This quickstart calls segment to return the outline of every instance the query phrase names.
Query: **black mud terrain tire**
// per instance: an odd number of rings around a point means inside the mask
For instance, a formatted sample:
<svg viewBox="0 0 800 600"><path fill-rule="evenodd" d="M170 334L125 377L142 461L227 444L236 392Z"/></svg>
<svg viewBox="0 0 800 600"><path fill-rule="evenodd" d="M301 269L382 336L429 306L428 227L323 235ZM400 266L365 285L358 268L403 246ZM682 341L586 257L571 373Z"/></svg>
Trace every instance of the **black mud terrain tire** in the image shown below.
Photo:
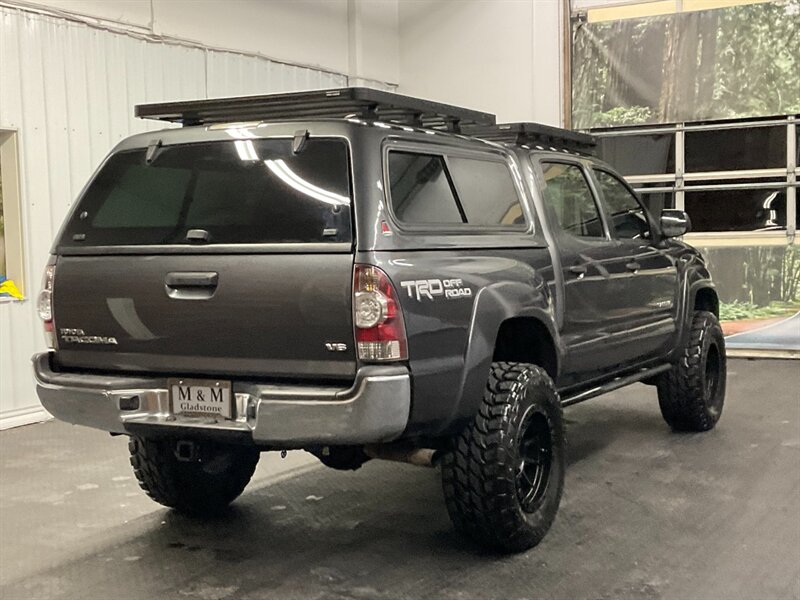
<svg viewBox="0 0 800 600"><path fill-rule="evenodd" d="M657 385L659 404L663 418L674 431L702 432L712 429L720 418L724 404L726 381L726 358L724 337L718 321L713 313L705 311L695 311L686 343L672 369L659 377Z"/></svg>
<svg viewBox="0 0 800 600"><path fill-rule="evenodd" d="M442 481L447 508L455 527L483 546L502 552L521 552L538 544L548 531L556 516L563 488L565 468L565 436L561 404L552 380L542 368L531 364L499 362L492 365L483 399L476 417L455 440L454 447L442 457Z"/></svg>
<svg viewBox="0 0 800 600"><path fill-rule="evenodd" d="M163 505L192 516L211 516L219 513L241 494L252 476L259 458L258 449L209 441L179 442L174 439L155 439L131 436L129 443L130 461L140 486L152 499Z"/></svg>

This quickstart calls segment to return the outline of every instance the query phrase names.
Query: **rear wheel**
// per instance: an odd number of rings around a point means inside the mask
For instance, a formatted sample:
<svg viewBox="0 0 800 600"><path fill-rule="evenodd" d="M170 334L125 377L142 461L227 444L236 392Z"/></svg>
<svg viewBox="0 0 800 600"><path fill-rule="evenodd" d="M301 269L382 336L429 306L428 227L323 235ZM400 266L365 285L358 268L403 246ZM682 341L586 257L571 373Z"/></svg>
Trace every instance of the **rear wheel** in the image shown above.
<svg viewBox="0 0 800 600"><path fill-rule="evenodd" d="M669 371L660 376L657 383L659 404L663 417L674 431L706 431L712 429L720 418L724 404L726 381L726 358L724 337L720 326L714 314L706 311L696 311L693 318L687 342L680 355L677 364Z"/></svg>
<svg viewBox="0 0 800 600"><path fill-rule="evenodd" d="M184 513L200 516L217 514L240 495L251 478L259 458L259 451L253 448L209 441L180 441L173 439L155 439L133 436L129 440L130 461L141 488L155 501Z"/></svg>
<svg viewBox="0 0 800 600"><path fill-rule="evenodd" d="M538 544L550 528L558 509L563 488L565 465L565 439L561 404L552 381L544 370L534 365L517 363L494 363L480 409L475 418L455 440L455 447L444 455L442 462L443 489L449 514L456 528L483 545L506 552L524 551Z"/></svg>

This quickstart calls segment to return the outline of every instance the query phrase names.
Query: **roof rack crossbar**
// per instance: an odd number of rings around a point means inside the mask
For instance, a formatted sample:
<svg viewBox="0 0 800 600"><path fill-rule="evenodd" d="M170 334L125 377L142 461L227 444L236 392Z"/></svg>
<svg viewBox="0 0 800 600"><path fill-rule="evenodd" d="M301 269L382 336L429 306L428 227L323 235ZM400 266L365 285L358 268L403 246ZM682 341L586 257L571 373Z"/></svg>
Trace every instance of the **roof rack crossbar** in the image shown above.
<svg viewBox="0 0 800 600"><path fill-rule="evenodd" d="M192 125L232 122L259 121L273 121L324 118L360 118L366 120L377 120L428 128L459 132L464 126L481 125L494 125L496 118L492 114L369 88L354 87L300 92L138 105L134 108L136 117Z"/></svg>
<svg viewBox="0 0 800 600"><path fill-rule="evenodd" d="M464 133L487 140L522 145L540 146L544 148L553 148L557 150L565 150L581 154L590 155L594 154L597 142L593 136L574 131L531 122L518 122L501 124L472 126L465 129Z"/></svg>

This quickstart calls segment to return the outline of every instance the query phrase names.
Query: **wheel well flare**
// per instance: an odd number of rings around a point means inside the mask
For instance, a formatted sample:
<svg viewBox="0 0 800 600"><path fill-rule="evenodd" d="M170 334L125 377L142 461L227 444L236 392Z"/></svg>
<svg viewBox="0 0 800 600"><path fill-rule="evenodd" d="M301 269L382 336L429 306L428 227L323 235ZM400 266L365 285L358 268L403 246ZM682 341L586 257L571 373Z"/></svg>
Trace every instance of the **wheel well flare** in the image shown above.
<svg viewBox="0 0 800 600"><path fill-rule="evenodd" d="M705 287L707 288L701 288L696 292L694 304L694 309L695 311L699 310L711 312L718 318L719 316L719 300L715 291L711 288Z"/></svg>
<svg viewBox="0 0 800 600"><path fill-rule="evenodd" d="M534 364L543 368L555 380L558 370L558 357L552 337L546 326L536 318L528 317L517 317L506 320L502 323L497 336L494 349L493 362L517 362Z"/></svg>

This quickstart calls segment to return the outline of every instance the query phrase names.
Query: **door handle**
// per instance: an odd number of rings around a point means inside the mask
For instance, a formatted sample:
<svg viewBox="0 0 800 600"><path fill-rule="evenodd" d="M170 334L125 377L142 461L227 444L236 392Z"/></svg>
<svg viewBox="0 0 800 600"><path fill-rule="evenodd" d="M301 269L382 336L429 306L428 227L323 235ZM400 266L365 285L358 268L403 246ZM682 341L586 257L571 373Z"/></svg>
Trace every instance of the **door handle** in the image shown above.
<svg viewBox="0 0 800 600"><path fill-rule="evenodd" d="M631 271L635 272L641 269L641 265L637 262L633 261L626 264L626 268Z"/></svg>
<svg viewBox="0 0 800 600"><path fill-rule="evenodd" d="M173 288L185 288L189 287L198 288L215 288L218 284L218 272L173 272L167 274L165 280L166 285Z"/></svg>
<svg viewBox="0 0 800 600"><path fill-rule="evenodd" d="M584 276L587 272L587 267L584 265L574 265L569 267L569 271L574 274L578 276L579 278Z"/></svg>

